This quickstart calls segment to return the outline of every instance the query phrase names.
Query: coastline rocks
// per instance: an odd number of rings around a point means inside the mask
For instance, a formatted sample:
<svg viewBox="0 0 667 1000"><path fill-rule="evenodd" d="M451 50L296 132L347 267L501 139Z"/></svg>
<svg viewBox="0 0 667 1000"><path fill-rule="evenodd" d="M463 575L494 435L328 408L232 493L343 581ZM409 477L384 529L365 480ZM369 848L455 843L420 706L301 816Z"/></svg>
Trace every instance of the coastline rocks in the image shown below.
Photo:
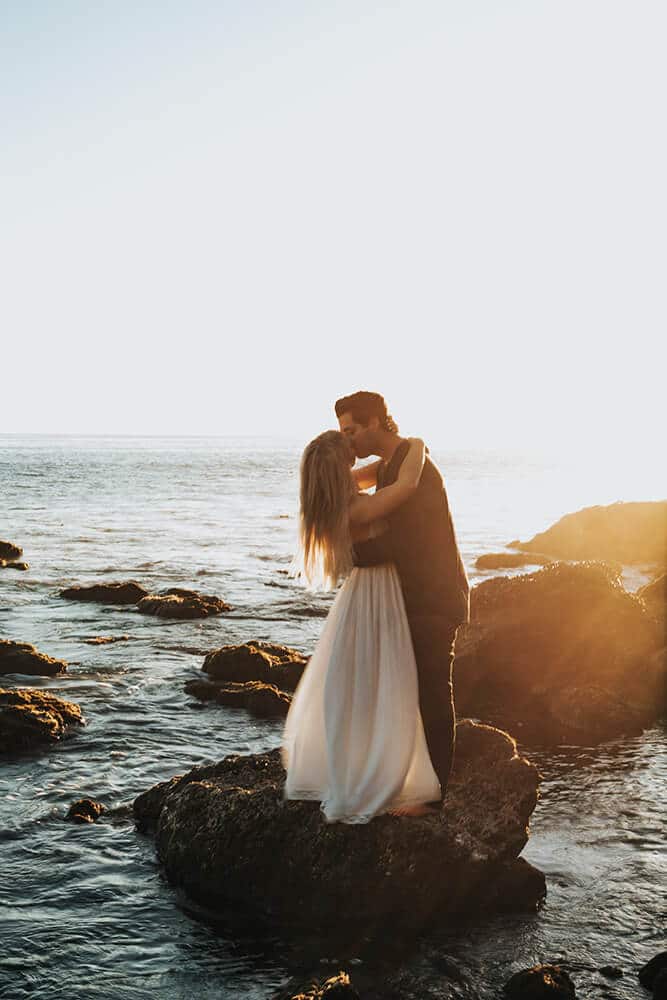
<svg viewBox="0 0 667 1000"><path fill-rule="evenodd" d="M140 613L172 618L187 619L204 618L230 610L230 606L224 601L216 596L202 594L196 591L180 588L171 588L159 594L149 594L138 601L137 608Z"/></svg>
<svg viewBox="0 0 667 1000"><path fill-rule="evenodd" d="M80 640L85 644L96 645L108 645L117 642L130 640L131 636L123 634L125 635L113 636L99 636Z"/></svg>
<svg viewBox="0 0 667 1000"><path fill-rule="evenodd" d="M60 591L60 596L65 599L110 604L128 605L136 603L149 593L144 588L134 581L127 581L105 584L97 584L86 586L74 586Z"/></svg>
<svg viewBox="0 0 667 1000"><path fill-rule="evenodd" d="M20 674L34 676L56 676L65 672L67 668L67 662L49 656L39 652L30 644L0 639L0 675L7 674Z"/></svg>
<svg viewBox="0 0 667 1000"><path fill-rule="evenodd" d="M72 726L84 724L80 706L47 692L28 689L17 689L9 690L0 688L0 753L8 753L55 742L66 735Z"/></svg>
<svg viewBox="0 0 667 1000"><path fill-rule="evenodd" d="M513 553L505 552L499 553L490 553L481 555L476 559L475 566L478 569L487 569L510 568L518 567L528 565L547 565L553 561L551 557L537 553L535 554L516 552Z"/></svg>
<svg viewBox="0 0 667 1000"><path fill-rule="evenodd" d="M201 701L213 701L226 706L245 709L260 717L286 717L292 698L275 686L258 681L250 681L241 683L227 682L216 682L194 679L186 682L184 690Z"/></svg>
<svg viewBox="0 0 667 1000"><path fill-rule="evenodd" d="M10 542L0 540L0 559L10 561L17 559L23 554L23 549L20 547Z"/></svg>
<svg viewBox="0 0 667 1000"><path fill-rule="evenodd" d="M661 566L667 565L667 500L650 502L619 502L606 506L594 506L566 515L544 532L539 533L527 542L513 541L508 546L526 552L535 552L567 560L599 560L627 564L655 564Z"/></svg>
<svg viewBox="0 0 667 1000"><path fill-rule="evenodd" d="M664 976L667 972L667 950L657 954L639 970L638 977L642 986L649 990L654 991L658 976Z"/></svg>
<svg viewBox="0 0 667 1000"><path fill-rule="evenodd" d="M93 823L106 811L106 807L99 803L89 798L83 798L71 804L65 819L69 821L80 823Z"/></svg>
<svg viewBox="0 0 667 1000"><path fill-rule="evenodd" d="M562 1000L572 1000L575 996L575 986L568 973L556 965L546 965L537 965L532 968L517 973L511 977L504 987L505 994L512 1000Z"/></svg>
<svg viewBox="0 0 667 1000"><path fill-rule="evenodd" d="M4 559L0 559L0 568L14 569L20 571L26 571L30 568L28 563L24 562L8 561Z"/></svg>
<svg viewBox="0 0 667 1000"><path fill-rule="evenodd" d="M471 592L471 622L458 630L454 668L455 700L459 712L509 729L523 740L554 744L565 742L590 745L626 733L638 733L665 711L667 691L663 628L647 614L643 601L625 591L610 567L593 563L558 563L536 572L511 578L494 578L477 585Z"/></svg>
<svg viewBox="0 0 667 1000"><path fill-rule="evenodd" d="M294 691L308 661L308 657L295 649L277 644L257 641L251 641L245 644L224 646L206 655L202 669L214 680L241 683L251 681L259 681L276 687L284 691Z"/></svg>
<svg viewBox="0 0 667 1000"><path fill-rule="evenodd" d="M649 614L656 619L664 621L667 616L667 574L663 574L640 588L637 592L637 596L643 601Z"/></svg>
<svg viewBox="0 0 667 1000"><path fill-rule="evenodd" d="M281 992L279 1000L360 1000L360 995L354 988L347 973L341 970L337 975L329 977L321 983L316 980L305 987L296 994L291 990L286 994Z"/></svg>
<svg viewBox="0 0 667 1000"><path fill-rule="evenodd" d="M212 909L251 911L255 918L283 921L283 927L320 934L327 929L346 932L361 926L386 934L400 928L420 929L436 914L444 919L492 902L496 888L505 879L504 893L528 836L528 821L537 801L538 775L536 768L517 754L515 742L504 732L466 720L458 724L454 766L444 812L417 818L379 816L366 825L327 824L316 801L286 801L283 796L285 775L279 748L263 754L231 756L218 763L196 767L139 795L132 806L138 830L154 833L157 852L169 879L194 899ZM544 876L534 870L532 899L520 898L520 906L534 909L545 894Z"/></svg>

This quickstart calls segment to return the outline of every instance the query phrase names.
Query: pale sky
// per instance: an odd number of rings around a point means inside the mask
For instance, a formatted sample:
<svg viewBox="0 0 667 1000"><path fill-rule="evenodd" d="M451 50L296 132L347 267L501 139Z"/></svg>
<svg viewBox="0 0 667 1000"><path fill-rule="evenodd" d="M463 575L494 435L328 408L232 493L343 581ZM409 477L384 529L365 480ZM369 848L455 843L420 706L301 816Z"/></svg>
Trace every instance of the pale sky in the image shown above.
<svg viewBox="0 0 667 1000"><path fill-rule="evenodd" d="M667 206L665 117L667 8L661 0L416 0L378 5L365 2L91 2L7 0L0 12L0 214L1 432L283 434L308 436L332 425L335 397L362 387L384 393L402 430L450 447L612 442L649 450L663 417Z"/></svg>

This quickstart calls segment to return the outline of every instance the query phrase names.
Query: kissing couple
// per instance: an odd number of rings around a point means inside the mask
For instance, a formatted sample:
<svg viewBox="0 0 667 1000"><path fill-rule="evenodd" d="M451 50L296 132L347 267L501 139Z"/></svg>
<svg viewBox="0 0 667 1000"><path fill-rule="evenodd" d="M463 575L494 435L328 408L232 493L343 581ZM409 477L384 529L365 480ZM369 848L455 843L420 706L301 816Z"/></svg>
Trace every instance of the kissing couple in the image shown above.
<svg viewBox="0 0 667 1000"><path fill-rule="evenodd" d="M306 446L301 461L300 496L300 549L295 570L311 585L334 588L342 581L313 654L296 688L284 727L281 751L286 774L284 798L318 800L326 822L367 823L379 814L422 816L442 810L453 760L455 737L452 667L457 627L469 619L469 584L458 547L442 476L428 455L422 439L402 439L381 395L364 391L339 399L335 405L340 431L325 431ZM378 455L378 460L354 469L355 459Z"/></svg>

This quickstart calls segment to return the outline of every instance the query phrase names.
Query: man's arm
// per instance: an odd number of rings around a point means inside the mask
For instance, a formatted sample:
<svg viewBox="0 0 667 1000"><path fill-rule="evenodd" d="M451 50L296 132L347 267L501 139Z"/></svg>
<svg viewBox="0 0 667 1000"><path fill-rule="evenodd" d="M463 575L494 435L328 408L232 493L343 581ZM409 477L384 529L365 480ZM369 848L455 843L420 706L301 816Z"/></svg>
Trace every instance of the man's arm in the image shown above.
<svg viewBox="0 0 667 1000"><path fill-rule="evenodd" d="M390 529L376 537L354 543L353 550L353 559L355 566L364 567L394 562L391 540L392 533Z"/></svg>

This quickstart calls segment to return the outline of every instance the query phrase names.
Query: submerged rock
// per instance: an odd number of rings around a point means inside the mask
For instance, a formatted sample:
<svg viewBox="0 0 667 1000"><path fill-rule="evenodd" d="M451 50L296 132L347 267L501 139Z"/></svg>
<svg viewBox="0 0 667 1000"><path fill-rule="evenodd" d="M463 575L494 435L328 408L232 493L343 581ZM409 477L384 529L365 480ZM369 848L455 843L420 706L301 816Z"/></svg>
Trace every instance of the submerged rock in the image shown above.
<svg viewBox="0 0 667 1000"><path fill-rule="evenodd" d="M455 762L444 811L415 819L382 815L363 825L327 824L316 801L286 801L283 795L285 775L279 748L264 754L228 757L216 764L201 766L147 790L134 801L135 822L141 831L155 833L157 853L170 880L194 899L213 910L248 909L257 917L281 922L284 928L317 931L363 927L385 934L403 928L419 929L437 914L444 920L478 906L494 906L500 886L506 900L513 882L521 883L516 905L534 909L545 893L544 877L534 869L527 880L525 863L516 859L528 839L528 822L537 800L538 775L535 767L517 754L515 742L504 732L466 720L458 723ZM525 893L528 882L533 882L530 900Z"/></svg>
<svg viewBox="0 0 667 1000"><path fill-rule="evenodd" d="M196 591L180 588L171 588L159 594L149 594L138 601L137 607L140 613L154 615L158 617L166 617L186 619L204 618L230 610L230 606L223 600L216 596L202 594Z"/></svg>
<svg viewBox="0 0 667 1000"><path fill-rule="evenodd" d="M291 696L272 685L266 684L260 681L251 681L239 683L231 682L216 682L194 679L186 682L184 690L201 701L214 701L224 706L243 708L260 717L286 716L291 702Z"/></svg>
<svg viewBox="0 0 667 1000"><path fill-rule="evenodd" d="M511 977L504 987L505 994L512 1000L562 1000L572 1000L575 996L575 986L568 973L556 965L537 965L532 968L517 973Z"/></svg>
<svg viewBox="0 0 667 1000"><path fill-rule="evenodd" d="M136 603L148 593L143 587L134 581L127 581L83 586L74 586L60 591L60 596L66 599L107 604L127 605Z"/></svg>
<svg viewBox="0 0 667 1000"><path fill-rule="evenodd" d="M536 552L562 559L577 560L598 560L631 564L646 564L667 565L667 501L648 502L619 502L606 506L594 506L566 515L544 532L537 534L527 542L513 541L508 546L526 552Z"/></svg>
<svg viewBox="0 0 667 1000"><path fill-rule="evenodd" d="M0 559L9 561L17 559L23 554L23 549L13 543L0 540Z"/></svg>
<svg viewBox="0 0 667 1000"><path fill-rule="evenodd" d="M516 552L511 553L507 552L484 554L478 557L475 563L476 568L481 569L513 568L528 565L545 565L550 563L554 560L547 555Z"/></svg>
<svg viewBox="0 0 667 1000"><path fill-rule="evenodd" d="M130 640L130 635L120 635L118 636L100 636L83 639L82 640L85 644L98 645L105 645L117 642Z"/></svg>
<svg viewBox="0 0 667 1000"><path fill-rule="evenodd" d="M49 656L39 652L31 644L0 639L0 674L20 674L34 676L54 676L64 673L67 668L67 662Z"/></svg>
<svg viewBox="0 0 667 1000"><path fill-rule="evenodd" d="M4 568L13 569L20 571L26 571L30 568L28 563L24 562L8 561L4 559L0 559L0 568Z"/></svg>
<svg viewBox="0 0 667 1000"><path fill-rule="evenodd" d="M643 601L625 591L610 567L591 563L558 563L531 574L487 580L474 588L471 594L471 623L458 630L454 668L455 700L459 712L509 729L523 740L551 743L593 744L626 733L638 733L667 709L667 677L661 625L647 614Z"/></svg>
<svg viewBox="0 0 667 1000"><path fill-rule="evenodd" d="M66 820L79 823L94 823L106 810L105 806L89 798L83 798L71 804L66 816Z"/></svg>
<svg viewBox="0 0 667 1000"><path fill-rule="evenodd" d="M251 641L240 645L228 645L207 654L202 668L213 680L239 683L250 681L258 681L275 686L283 691L294 691L309 659L302 653L289 647L266 642Z"/></svg>
<svg viewBox="0 0 667 1000"><path fill-rule="evenodd" d="M80 706L47 692L28 689L0 689L0 752L7 753L55 742L64 737L72 726L84 724Z"/></svg>

